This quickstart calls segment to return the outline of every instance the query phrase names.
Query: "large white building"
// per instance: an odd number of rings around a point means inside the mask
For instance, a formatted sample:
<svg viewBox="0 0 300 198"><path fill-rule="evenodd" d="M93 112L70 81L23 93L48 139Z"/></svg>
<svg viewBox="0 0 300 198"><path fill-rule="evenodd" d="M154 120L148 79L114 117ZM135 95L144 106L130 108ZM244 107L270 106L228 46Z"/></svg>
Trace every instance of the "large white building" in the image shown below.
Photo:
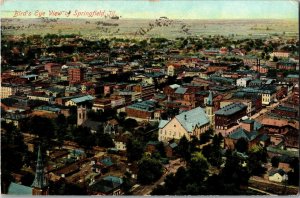
<svg viewBox="0 0 300 198"><path fill-rule="evenodd" d="M159 130L158 139L160 141L167 142L172 139L179 140L181 137L186 136L186 137L189 141L193 135L199 139L200 135L209 129L210 123L209 119L205 112L201 107L198 107L191 110L182 113L176 116L172 119L168 121L169 120L160 120L159 126Z"/></svg>
<svg viewBox="0 0 300 198"><path fill-rule="evenodd" d="M241 79L237 79L236 84L237 86L242 87L247 87L249 83L251 80L250 78L239 78Z"/></svg>

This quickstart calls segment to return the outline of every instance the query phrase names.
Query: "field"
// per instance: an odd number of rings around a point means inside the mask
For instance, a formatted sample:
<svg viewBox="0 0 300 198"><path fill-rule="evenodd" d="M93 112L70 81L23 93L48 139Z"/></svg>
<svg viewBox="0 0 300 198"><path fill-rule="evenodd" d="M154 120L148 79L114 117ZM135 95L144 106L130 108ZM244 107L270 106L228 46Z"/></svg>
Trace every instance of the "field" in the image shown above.
<svg viewBox="0 0 300 198"><path fill-rule="evenodd" d="M137 38L164 37L172 39L179 37L194 36L217 35L229 36L234 34L237 37L264 37L270 35L281 35L294 37L298 36L298 22L295 20L172 20L162 17L157 19L80 19L55 19L47 18L25 19L9 19L5 18L1 19L2 25L1 30L3 35L39 34L44 35L48 33L59 34L80 34L91 39L107 38L111 37L130 38L134 37Z"/></svg>

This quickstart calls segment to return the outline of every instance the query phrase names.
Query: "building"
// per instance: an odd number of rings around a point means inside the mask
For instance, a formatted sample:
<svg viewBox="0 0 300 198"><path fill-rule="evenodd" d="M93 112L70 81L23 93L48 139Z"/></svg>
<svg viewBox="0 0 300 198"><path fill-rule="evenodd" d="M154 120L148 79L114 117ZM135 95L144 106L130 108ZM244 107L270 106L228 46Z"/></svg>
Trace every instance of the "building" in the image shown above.
<svg viewBox="0 0 300 198"><path fill-rule="evenodd" d="M299 117L298 115L298 111L297 109L285 106L280 105L278 106L270 112L280 117L282 117L295 118L295 119Z"/></svg>
<svg viewBox="0 0 300 198"><path fill-rule="evenodd" d="M121 187L122 183L123 185L123 181L121 178L114 176L105 176L105 177L91 185L88 190L89 194L92 195L120 195L122 194Z"/></svg>
<svg viewBox="0 0 300 198"><path fill-rule="evenodd" d="M74 84L82 82L84 79L84 69L82 68L76 67L72 67L74 68L69 68L68 71L68 79L70 84Z"/></svg>
<svg viewBox="0 0 300 198"><path fill-rule="evenodd" d="M285 61L279 61L277 64L276 68L282 70L291 70L295 71L296 69L297 63L293 62Z"/></svg>
<svg viewBox="0 0 300 198"><path fill-rule="evenodd" d="M160 120L159 125L158 140L160 141L167 142L173 139L178 140L184 136L189 140L194 136L195 137L199 139L201 134L205 132L209 129L209 125L210 125L209 119L205 112L201 107L198 107L191 110L181 113L170 120Z"/></svg>
<svg viewBox="0 0 300 198"><path fill-rule="evenodd" d="M152 100L148 100L146 101L138 102L133 104L126 107L125 110L127 114L127 117L129 117L142 120L148 120L153 119L156 106L156 102Z"/></svg>
<svg viewBox="0 0 300 198"><path fill-rule="evenodd" d="M40 195L38 196L45 195L49 195L49 189L48 182L45 176L41 150L39 146L38 151L38 153L36 169L34 180L31 186L32 187L21 185L23 184L19 184L12 182L11 183L9 186L7 193L9 195L20 195L24 196L35 195Z"/></svg>
<svg viewBox="0 0 300 198"><path fill-rule="evenodd" d="M215 121L214 109L213 98L212 92L210 90L209 95L206 103L206 107L205 109L207 117L208 115L209 121L211 126L214 127Z"/></svg>
<svg viewBox="0 0 300 198"><path fill-rule="evenodd" d="M276 89L268 88L264 88L266 89L261 90L262 100L262 105L265 106L269 105L274 102L274 101L276 98Z"/></svg>
<svg viewBox="0 0 300 198"><path fill-rule="evenodd" d="M256 108L252 105L253 101L250 99L230 99L228 100L224 100L220 102L220 108L222 108L228 105L233 103L237 103L239 102L247 106L247 110L246 112L247 116L250 116L255 112Z"/></svg>
<svg viewBox="0 0 300 198"><path fill-rule="evenodd" d="M141 94L141 99L146 100L150 99L154 96L155 92L155 86L153 85L146 84L142 83L142 84L135 85L133 88L133 91L136 92L140 92Z"/></svg>
<svg viewBox="0 0 300 198"><path fill-rule="evenodd" d="M241 103L233 103L231 104L226 106L222 108L215 112L215 129L218 130L225 130L237 124L237 121L243 117L244 116L246 116L247 106Z"/></svg>
<svg viewBox="0 0 300 198"><path fill-rule="evenodd" d="M79 126L83 124L87 119L87 111L86 107L83 107L81 106L77 108L77 126Z"/></svg>
<svg viewBox="0 0 300 198"><path fill-rule="evenodd" d="M276 169L271 171L270 170L269 177L269 181L279 182L283 182L283 181L287 180L287 174L284 170L280 169Z"/></svg>
<svg viewBox="0 0 300 198"><path fill-rule="evenodd" d="M96 111L100 110L104 112L104 111L112 108L111 104L111 100L109 99L95 99L93 105L92 110Z"/></svg>
<svg viewBox="0 0 300 198"><path fill-rule="evenodd" d="M85 102L93 101L94 99L94 97L90 95L85 95L87 96L84 96L73 98L65 102L65 106L77 106Z"/></svg>
<svg viewBox="0 0 300 198"><path fill-rule="evenodd" d="M275 51L271 53L270 56L271 57L273 58L275 56L278 58L288 58L290 53L285 51Z"/></svg>
<svg viewBox="0 0 300 198"><path fill-rule="evenodd" d="M45 67L46 72L47 70L49 74L52 75L56 75L60 73L62 66L61 64L55 63L46 63L44 69Z"/></svg>
<svg viewBox="0 0 300 198"><path fill-rule="evenodd" d="M267 135L262 133L263 131L262 125L258 122L254 120L246 119L247 120L242 120L240 123L240 127L231 132L227 135L225 135L224 142L225 148L229 148L233 150L234 150L236 144L239 139L244 138L246 141L248 145L248 149L249 149L255 145L259 145L260 144L265 145L268 140L269 139Z"/></svg>
<svg viewBox="0 0 300 198"><path fill-rule="evenodd" d="M7 98L12 95L15 95L17 92L19 88L17 87L19 86L8 84L1 84L1 99L3 98Z"/></svg>
<svg viewBox="0 0 300 198"><path fill-rule="evenodd" d="M249 78L239 78L241 79L237 79L236 85L239 87L246 87L250 84L248 83L252 80Z"/></svg>

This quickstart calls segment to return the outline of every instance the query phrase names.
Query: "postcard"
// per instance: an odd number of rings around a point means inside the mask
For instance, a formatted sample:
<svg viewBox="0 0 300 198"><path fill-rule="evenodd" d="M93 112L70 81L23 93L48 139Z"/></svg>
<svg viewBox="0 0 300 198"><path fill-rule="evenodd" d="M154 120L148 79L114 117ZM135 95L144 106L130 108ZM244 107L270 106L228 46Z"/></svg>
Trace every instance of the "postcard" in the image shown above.
<svg viewBox="0 0 300 198"><path fill-rule="evenodd" d="M77 195L85 196L98 195L119 196L190 195L298 195L299 188L299 2L292 0L197 0L63 0L59 1L45 0L1 0L1 190L2 195L38 196L54 195L58 196Z"/></svg>

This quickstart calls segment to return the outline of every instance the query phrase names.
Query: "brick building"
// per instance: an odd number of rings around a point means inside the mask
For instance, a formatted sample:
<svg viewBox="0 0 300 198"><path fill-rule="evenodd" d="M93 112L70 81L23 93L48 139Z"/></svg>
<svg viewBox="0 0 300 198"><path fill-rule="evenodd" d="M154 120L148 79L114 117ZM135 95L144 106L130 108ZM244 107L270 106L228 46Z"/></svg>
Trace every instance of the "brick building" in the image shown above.
<svg viewBox="0 0 300 198"><path fill-rule="evenodd" d="M68 69L68 79L70 84L74 84L79 83L84 80L84 70L83 68L75 67L73 68Z"/></svg>
<svg viewBox="0 0 300 198"><path fill-rule="evenodd" d="M246 116L247 106L241 103L233 103L231 104L226 106L222 108L215 112L215 126L216 130L220 129L221 130L227 129L236 124L238 120L244 116Z"/></svg>
<svg viewBox="0 0 300 198"><path fill-rule="evenodd" d="M154 85L144 84L138 84L133 87L133 91L138 92L142 93L141 94L141 98L144 100L146 100L151 99L154 95L155 91L155 87Z"/></svg>
<svg viewBox="0 0 300 198"><path fill-rule="evenodd" d="M148 120L153 118L156 104L154 101L148 100L146 101L135 103L126 107L125 110L127 114L128 117L130 117L143 120Z"/></svg>
<svg viewBox="0 0 300 198"><path fill-rule="evenodd" d="M47 72L48 70L48 73L52 75L56 75L60 73L62 65L57 63L49 63L45 64L45 67L44 67Z"/></svg>

